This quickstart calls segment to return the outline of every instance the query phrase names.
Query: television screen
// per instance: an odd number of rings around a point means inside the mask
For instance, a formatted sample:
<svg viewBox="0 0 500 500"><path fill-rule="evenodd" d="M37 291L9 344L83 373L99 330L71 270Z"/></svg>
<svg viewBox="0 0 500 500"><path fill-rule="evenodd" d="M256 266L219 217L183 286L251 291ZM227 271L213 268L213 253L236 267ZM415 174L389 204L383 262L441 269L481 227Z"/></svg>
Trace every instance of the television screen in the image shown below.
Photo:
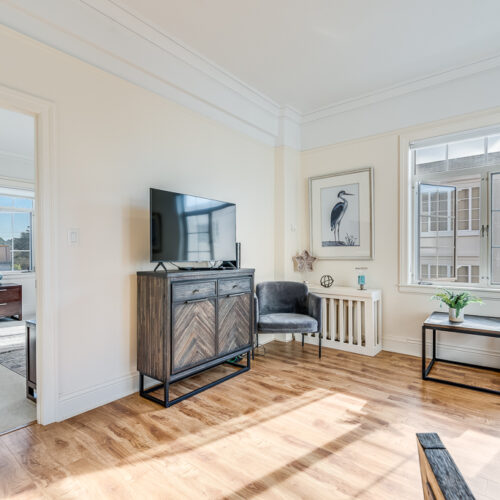
<svg viewBox="0 0 500 500"><path fill-rule="evenodd" d="M235 204L194 196L155 189L150 189L150 236L151 262L168 261L181 262L222 261L234 261L236 257L235 245L236 241L236 209Z"/></svg>

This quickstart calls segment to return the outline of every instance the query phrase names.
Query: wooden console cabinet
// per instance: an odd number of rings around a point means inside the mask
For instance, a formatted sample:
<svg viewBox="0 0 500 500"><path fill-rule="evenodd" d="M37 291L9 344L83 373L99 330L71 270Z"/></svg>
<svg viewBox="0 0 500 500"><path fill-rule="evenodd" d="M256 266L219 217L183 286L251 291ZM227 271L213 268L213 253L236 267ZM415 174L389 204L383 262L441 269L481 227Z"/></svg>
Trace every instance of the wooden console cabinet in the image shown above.
<svg viewBox="0 0 500 500"><path fill-rule="evenodd" d="M140 373L140 395L167 407L241 373L250 369L250 353L252 344L254 269L236 269L232 270L214 270L138 272L138 321L137 344L137 368ZM173 400L169 400L169 385L178 381L224 362L228 362L240 369L218 380ZM144 376L159 380L160 384L144 389ZM229 360L246 354L246 366ZM160 389L164 390L164 400L154 397L151 393Z"/></svg>

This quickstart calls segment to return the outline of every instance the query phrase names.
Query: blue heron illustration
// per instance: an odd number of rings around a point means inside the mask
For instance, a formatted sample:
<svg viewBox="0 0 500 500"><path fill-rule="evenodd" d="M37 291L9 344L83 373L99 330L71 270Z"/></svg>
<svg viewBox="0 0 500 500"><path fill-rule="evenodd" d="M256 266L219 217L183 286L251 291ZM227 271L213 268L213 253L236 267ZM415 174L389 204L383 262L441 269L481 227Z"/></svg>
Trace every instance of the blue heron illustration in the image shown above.
<svg viewBox="0 0 500 500"><path fill-rule="evenodd" d="M348 207L348 203L345 196L353 196L353 194L349 193L342 189L337 196L341 201L337 202L333 208L331 212L330 223L331 229L334 233L335 240L339 243L340 237L340 224L346 211Z"/></svg>

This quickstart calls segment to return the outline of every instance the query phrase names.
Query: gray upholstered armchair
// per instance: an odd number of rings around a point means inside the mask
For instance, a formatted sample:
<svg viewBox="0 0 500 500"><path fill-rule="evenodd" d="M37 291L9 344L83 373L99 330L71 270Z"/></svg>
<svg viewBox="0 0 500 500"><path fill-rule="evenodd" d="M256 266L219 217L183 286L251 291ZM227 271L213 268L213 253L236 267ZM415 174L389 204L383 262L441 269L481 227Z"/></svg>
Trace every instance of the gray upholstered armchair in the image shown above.
<svg viewBox="0 0 500 500"><path fill-rule="evenodd" d="M306 284L295 282L279 281L275 282L264 282L257 285L255 297L255 325L256 343L255 347L259 347L259 334L270 333L302 333L302 345L304 345L304 335L308 333L317 333L319 344L319 357L321 358L322 303L320 297L309 292Z"/></svg>

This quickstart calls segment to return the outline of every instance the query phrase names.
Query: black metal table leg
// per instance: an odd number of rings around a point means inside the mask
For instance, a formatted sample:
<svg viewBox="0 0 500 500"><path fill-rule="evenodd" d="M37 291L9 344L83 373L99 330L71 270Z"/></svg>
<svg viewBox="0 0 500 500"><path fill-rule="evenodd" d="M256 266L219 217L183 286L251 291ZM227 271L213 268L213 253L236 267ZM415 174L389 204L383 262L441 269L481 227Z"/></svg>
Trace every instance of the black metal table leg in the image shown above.
<svg viewBox="0 0 500 500"><path fill-rule="evenodd" d="M426 363L426 327L422 325L422 379L425 379Z"/></svg>
<svg viewBox="0 0 500 500"><path fill-rule="evenodd" d="M433 329L433 348L432 346L433 352L432 350L433 354L432 357L435 361L436 355L436 329Z"/></svg>
<svg viewBox="0 0 500 500"><path fill-rule="evenodd" d="M500 390L492 389L462 383L431 376L430 373L436 361L439 362L483 369L500 373L500 369L496 368L455 361L437 357L437 331L441 329L433 325L428 327L432 330L432 358L429 364L426 363L426 326L422 325L422 379L442 383L453 386L470 389L491 394L500 395ZM470 334L482 336L497 336L487 332L469 330L468 332L458 328L450 329L443 328L444 331L450 331L465 334Z"/></svg>

